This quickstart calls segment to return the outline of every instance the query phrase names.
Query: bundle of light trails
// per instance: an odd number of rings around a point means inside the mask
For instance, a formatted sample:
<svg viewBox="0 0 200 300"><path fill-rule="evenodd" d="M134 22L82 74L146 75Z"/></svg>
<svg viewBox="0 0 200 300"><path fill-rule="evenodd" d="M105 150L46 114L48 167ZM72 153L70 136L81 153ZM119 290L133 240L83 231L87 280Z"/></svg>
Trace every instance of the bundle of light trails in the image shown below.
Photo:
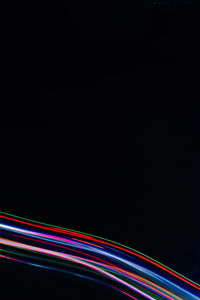
<svg viewBox="0 0 200 300"><path fill-rule="evenodd" d="M30 220L5 213L0 211L0 261L9 259L15 262L23 263L39 267L70 273L101 282L117 290L127 296L133 299L157 299L196 300L200 299L200 285L192 281L153 259L135 250L115 242L96 236L72 230Z"/></svg>

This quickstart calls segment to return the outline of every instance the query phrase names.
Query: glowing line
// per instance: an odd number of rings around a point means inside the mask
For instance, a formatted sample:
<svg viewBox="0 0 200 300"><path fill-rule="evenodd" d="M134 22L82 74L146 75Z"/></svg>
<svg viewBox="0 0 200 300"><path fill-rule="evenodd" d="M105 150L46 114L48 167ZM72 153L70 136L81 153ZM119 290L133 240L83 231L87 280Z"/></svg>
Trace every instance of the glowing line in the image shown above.
<svg viewBox="0 0 200 300"><path fill-rule="evenodd" d="M184 287L185 282L199 291L200 286L185 277L154 260L152 260L147 256L135 250L115 242L82 233L55 227L51 225L47 226L39 225L45 223L36 222L32 223L27 219L21 218L21 220L12 217L2 216L0 213L0 218L13 222L26 225L24 229L12 225L0 223L0 227L2 230L3 238L0 237L0 244L6 247L13 247L19 249L15 252L9 251L3 247L0 251L11 253L15 256L12 260L38 266L40 265L16 259L17 256L27 257L28 260L32 259L41 260L46 263L57 264L67 267L80 268L85 271L89 271L96 274L96 272L109 278L129 289L138 293L149 299L159 299L163 298L171 300L181 300L185 299L189 300L200 299L195 295L190 292L189 287ZM159 269L163 270L168 273L181 280L183 287L173 282L173 278L167 280L162 273L158 274ZM147 263L154 265L159 268L156 273ZM34 253L34 256L24 254L24 251L30 251ZM40 230L32 231L32 227L39 228ZM42 255L51 257L51 259L42 258ZM0 258L8 258L5 256L0 254ZM41 266L50 269L55 269L57 268ZM121 291L125 294L132 296L125 291ZM45 233L45 231L50 231L51 234ZM12 240L7 238L11 236ZM43 233L41 229L45 230ZM22 221L23 219L28 221Z"/></svg>
<svg viewBox="0 0 200 300"><path fill-rule="evenodd" d="M161 263L160 263L146 255L139 252L131 248L115 242L101 237L98 237L94 235L87 235L81 232L68 229L60 227L56 227L53 225L51 225L44 223L20 217L11 214L5 213L0 211L0 213L20 219L20 220L17 220L16 219L0 215L0 217L7 219L36 227L43 229L50 230L58 232L62 231L69 234L73 232L74 234L78 234L87 239L88 237L91 238L96 241L116 248L122 250L126 252L134 255L147 261L165 271L181 280L199 290L200 290L200 285L182 275ZM47 226L40 226L35 224L41 224ZM21 221L22 220L30 221L29 222ZM30 222L31 222L33 222L32 225ZM94 237L95 239L92 238ZM100 239L102 240L97 240Z"/></svg>

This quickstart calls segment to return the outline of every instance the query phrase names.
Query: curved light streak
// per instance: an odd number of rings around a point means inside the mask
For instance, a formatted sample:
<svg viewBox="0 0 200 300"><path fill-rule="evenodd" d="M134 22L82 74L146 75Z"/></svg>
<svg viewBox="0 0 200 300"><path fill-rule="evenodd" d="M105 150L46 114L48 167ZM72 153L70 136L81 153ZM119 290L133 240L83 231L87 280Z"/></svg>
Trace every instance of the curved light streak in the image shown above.
<svg viewBox="0 0 200 300"><path fill-rule="evenodd" d="M2 212L0 212L0 259L9 259L17 262L29 264L34 266L47 268L64 272L70 272L72 268L74 273L78 270L80 276L103 282L108 285L131 298L136 299L140 297L152 300L154 299L181 300L200 300L200 285L146 255L128 247L107 239L69 229L34 221Z"/></svg>

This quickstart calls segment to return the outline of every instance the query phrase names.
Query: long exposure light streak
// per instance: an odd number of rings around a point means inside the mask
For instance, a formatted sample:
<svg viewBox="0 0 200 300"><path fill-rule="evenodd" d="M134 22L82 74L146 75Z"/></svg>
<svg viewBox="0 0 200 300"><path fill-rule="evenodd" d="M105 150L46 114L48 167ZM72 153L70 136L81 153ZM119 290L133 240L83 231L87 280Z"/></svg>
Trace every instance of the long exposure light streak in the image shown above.
<svg viewBox="0 0 200 300"><path fill-rule="evenodd" d="M155 260L135 250L115 242L103 238L88 234L31 220L0 212L0 260L7 259L17 262L64 272L78 274L83 277L102 282L120 292L125 296L128 296L133 299L141 299L140 297L153 300L153 299L200 300L200 285L185 277Z"/></svg>

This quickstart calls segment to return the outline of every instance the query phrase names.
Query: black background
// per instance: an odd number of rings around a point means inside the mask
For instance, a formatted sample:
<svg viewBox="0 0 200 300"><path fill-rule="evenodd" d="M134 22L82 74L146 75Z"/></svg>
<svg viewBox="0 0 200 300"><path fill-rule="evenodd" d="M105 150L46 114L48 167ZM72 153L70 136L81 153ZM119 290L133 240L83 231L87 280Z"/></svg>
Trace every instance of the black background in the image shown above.
<svg viewBox="0 0 200 300"><path fill-rule="evenodd" d="M41 47L43 57L39 72L42 81L39 93L34 89L25 93L27 98L35 98L33 103L27 101L25 106L15 105L14 109L9 107L9 118L2 119L1 142L2 153L1 158L1 210L25 217L98 235L123 243L151 256L199 283L199 264L200 234L199 211L200 147L199 143L200 115L198 109L191 105L191 100L198 99L198 78L196 74L197 64L198 5L153 5L149 2L140 1L140 5L127 1L111 3L79 3L75 1L65 7L49 6L42 9ZM0 266L4 288L8 294L8 298L12 296L33 299L62 299L124 299L118 293L93 283L61 274L12 263L2 262ZM40 98L39 106L36 98Z"/></svg>

